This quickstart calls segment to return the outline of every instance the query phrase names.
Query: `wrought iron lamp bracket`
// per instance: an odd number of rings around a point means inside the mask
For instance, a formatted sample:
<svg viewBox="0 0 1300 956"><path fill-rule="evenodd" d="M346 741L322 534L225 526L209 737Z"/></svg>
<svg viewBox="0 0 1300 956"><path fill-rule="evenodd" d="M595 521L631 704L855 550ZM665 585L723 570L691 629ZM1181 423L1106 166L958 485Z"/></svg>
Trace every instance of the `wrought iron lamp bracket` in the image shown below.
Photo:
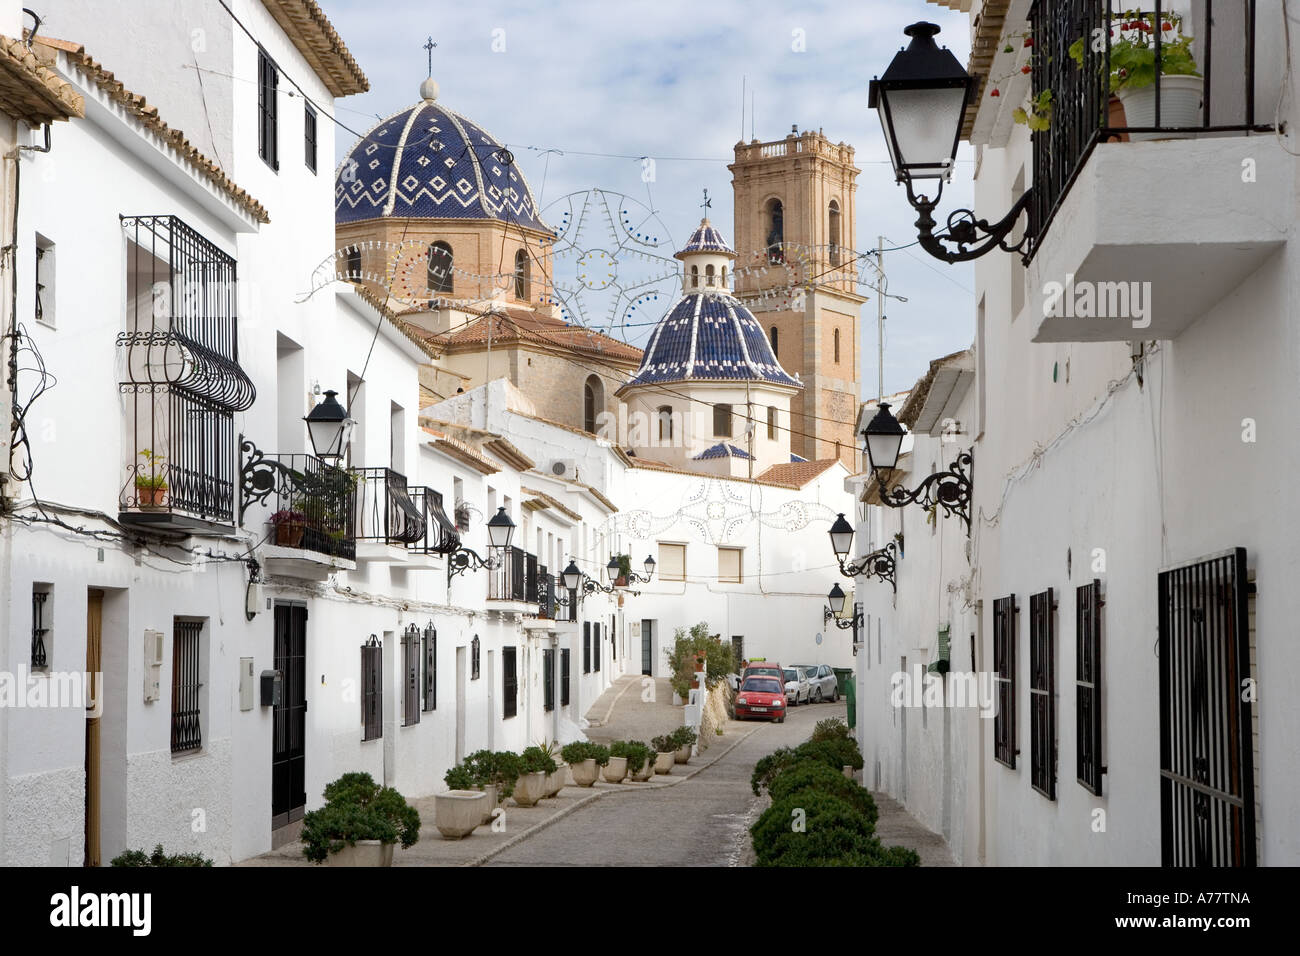
<svg viewBox="0 0 1300 956"><path fill-rule="evenodd" d="M485 569L491 571L501 568L502 558L500 554L490 554L486 559L473 550L465 547L460 547L449 555L447 567L449 585L455 576L462 574L471 569Z"/></svg>
<svg viewBox="0 0 1300 956"><path fill-rule="evenodd" d="M833 622L838 629L844 629L855 628L863 623L864 616L861 605L855 605L853 617L848 619L837 617L829 607L824 606L823 611L823 615L824 625Z"/></svg>
<svg viewBox="0 0 1300 956"><path fill-rule="evenodd" d="M897 592L896 577L896 560L897 544L892 541L881 548L866 555L855 562L846 563L840 560L840 572L846 577L853 578L859 576L874 577L883 582L891 585L895 593Z"/></svg>
<svg viewBox="0 0 1300 956"><path fill-rule="evenodd" d="M971 451L960 453L949 469L929 475L916 489L911 491L898 487L886 490L884 478L879 478L881 486L880 502L888 507L899 508L918 501L926 509L938 507L944 509L945 517L956 515L965 523L968 536L971 528L970 508L973 484L973 455Z"/></svg>
<svg viewBox="0 0 1300 956"><path fill-rule="evenodd" d="M291 470L274 458L268 459L254 443L240 435L240 496L239 525L242 526L246 510L254 503L265 504L267 498L276 490L281 481L291 481Z"/></svg>
<svg viewBox="0 0 1300 956"><path fill-rule="evenodd" d="M933 198L915 193L911 180L904 178L908 201L919 214L915 224L918 231L919 244L933 256L950 264L979 258L995 248L1008 252L1021 252L1023 262L1028 262L1028 253L1023 251L1034 236L1032 219L1019 240L1011 245L1007 241L1022 213L1028 210L1032 201L1032 187L1027 189L1002 219L991 225L986 219L978 218L971 209L958 209L947 216L946 232L936 235L934 229L937 224L933 214L942 195L944 181L940 180Z"/></svg>

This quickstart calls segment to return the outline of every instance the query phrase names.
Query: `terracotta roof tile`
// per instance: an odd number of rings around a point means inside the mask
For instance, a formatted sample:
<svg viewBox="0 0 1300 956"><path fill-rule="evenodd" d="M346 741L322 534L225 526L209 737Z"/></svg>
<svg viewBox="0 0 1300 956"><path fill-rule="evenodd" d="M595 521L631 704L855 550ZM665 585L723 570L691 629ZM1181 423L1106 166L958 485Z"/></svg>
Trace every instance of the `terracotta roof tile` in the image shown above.
<svg viewBox="0 0 1300 956"><path fill-rule="evenodd" d="M330 93L335 97L366 92L370 89L368 80L323 11L314 0L263 0L264 5L298 50L325 84Z"/></svg>
<svg viewBox="0 0 1300 956"><path fill-rule="evenodd" d="M839 459L831 459L784 463L774 465L758 476L758 480L794 485L801 488L838 463Z"/></svg>
<svg viewBox="0 0 1300 956"><path fill-rule="evenodd" d="M642 354L640 349L609 336L528 310L506 308L477 318L449 333L424 333L431 343L448 352L476 350L487 343L490 334L493 343L501 345L512 343L528 344L595 356L630 366L639 364Z"/></svg>
<svg viewBox="0 0 1300 956"><path fill-rule="evenodd" d="M21 40L0 36L0 105L1 111L34 125L84 116L84 98L54 70L40 62L36 54Z"/></svg>

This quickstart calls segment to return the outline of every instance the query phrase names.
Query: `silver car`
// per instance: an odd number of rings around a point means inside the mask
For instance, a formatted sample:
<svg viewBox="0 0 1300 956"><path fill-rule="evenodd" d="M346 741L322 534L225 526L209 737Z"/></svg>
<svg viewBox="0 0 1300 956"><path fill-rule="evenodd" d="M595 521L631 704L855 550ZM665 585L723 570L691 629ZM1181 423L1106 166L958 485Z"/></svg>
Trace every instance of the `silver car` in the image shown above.
<svg viewBox="0 0 1300 956"><path fill-rule="evenodd" d="M788 705L793 706L810 702L812 698L812 690L801 669L792 667L788 667L783 670L785 692Z"/></svg>
<svg viewBox="0 0 1300 956"><path fill-rule="evenodd" d="M828 665L795 665L795 669L801 673L809 689L809 700L814 703L819 703L825 701L837 702L839 698L838 685L838 680L832 668Z"/></svg>

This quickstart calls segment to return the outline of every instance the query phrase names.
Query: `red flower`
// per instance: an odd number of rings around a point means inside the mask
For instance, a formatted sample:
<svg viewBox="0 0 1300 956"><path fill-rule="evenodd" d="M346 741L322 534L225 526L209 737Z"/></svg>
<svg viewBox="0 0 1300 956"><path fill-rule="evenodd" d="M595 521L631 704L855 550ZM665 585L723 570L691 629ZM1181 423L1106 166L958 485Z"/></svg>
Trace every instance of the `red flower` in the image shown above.
<svg viewBox="0 0 1300 956"><path fill-rule="evenodd" d="M995 88L990 93L990 97L999 97L1000 93L999 89Z"/></svg>
<svg viewBox="0 0 1300 956"><path fill-rule="evenodd" d="M1169 31L1173 29L1173 24L1166 21L1161 26L1162 31Z"/></svg>
<svg viewBox="0 0 1300 956"><path fill-rule="evenodd" d="M1034 42L1032 37L1026 36L1024 40L1023 46L1027 48L1032 47Z"/></svg>
<svg viewBox="0 0 1300 956"><path fill-rule="evenodd" d="M1022 74L1029 74L1032 70L1032 66L1028 65L1023 66L1021 70Z"/></svg>
<svg viewBox="0 0 1300 956"><path fill-rule="evenodd" d="M1143 21L1136 24L1138 29L1143 32L1152 32L1152 28L1149 24Z"/></svg>

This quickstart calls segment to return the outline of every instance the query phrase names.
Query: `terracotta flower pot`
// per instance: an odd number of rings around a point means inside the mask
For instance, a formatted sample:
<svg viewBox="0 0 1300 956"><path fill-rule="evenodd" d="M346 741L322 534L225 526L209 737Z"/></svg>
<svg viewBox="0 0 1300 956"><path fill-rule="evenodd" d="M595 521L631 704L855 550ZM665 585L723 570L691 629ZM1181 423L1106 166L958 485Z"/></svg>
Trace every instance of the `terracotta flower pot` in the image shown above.
<svg viewBox="0 0 1300 956"><path fill-rule="evenodd" d="M522 807L529 807L533 806L546 795L545 786L546 774L540 771L522 774L516 781L513 796L516 804Z"/></svg>
<svg viewBox="0 0 1300 956"><path fill-rule="evenodd" d="M599 768L594 758L589 758L581 762L568 765L574 781L575 785L582 787L590 787L595 783L599 773Z"/></svg>
<svg viewBox="0 0 1300 956"><path fill-rule="evenodd" d="M609 762L603 767L603 776L606 782L613 783L621 783L627 775L627 757L610 757Z"/></svg>
<svg viewBox="0 0 1300 956"><path fill-rule="evenodd" d="M440 833L447 839L460 839L472 833L475 828L483 823L484 812L483 808L487 805L487 796L483 791L473 790L452 790L445 793L435 794L435 824Z"/></svg>
<svg viewBox="0 0 1300 956"><path fill-rule="evenodd" d="M294 523L281 523L276 526L276 544L283 547L294 548L300 547L304 533L304 529L302 525Z"/></svg>
<svg viewBox="0 0 1300 956"><path fill-rule="evenodd" d="M391 843L384 844L377 840L358 840L355 845L346 845L338 851L329 854L324 862L326 866L344 867L371 866L391 866L395 845Z"/></svg>
<svg viewBox="0 0 1300 956"><path fill-rule="evenodd" d="M1109 99L1108 106L1108 127L1112 129L1119 129L1126 128L1128 124L1122 100L1117 96L1112 94ZM1130 137L1126 133L1114 137L1113 142L1128 142Z"/></svg>
<svg viewBox="0 0 1300 956"><path fill-rule="evenodd" d="M671 751L666 752L657 752L653 764L654 773L664 775L670 774L673 768L675 761L675 753Z"/></svg>
<svg viewBox="0 0 1300 956"><path fill-rule="evenodd" d="M150 486L146 487L136 484L137 498L141 508L160 508L164 505L167 489L166 485L154 487Z"/></svg>

